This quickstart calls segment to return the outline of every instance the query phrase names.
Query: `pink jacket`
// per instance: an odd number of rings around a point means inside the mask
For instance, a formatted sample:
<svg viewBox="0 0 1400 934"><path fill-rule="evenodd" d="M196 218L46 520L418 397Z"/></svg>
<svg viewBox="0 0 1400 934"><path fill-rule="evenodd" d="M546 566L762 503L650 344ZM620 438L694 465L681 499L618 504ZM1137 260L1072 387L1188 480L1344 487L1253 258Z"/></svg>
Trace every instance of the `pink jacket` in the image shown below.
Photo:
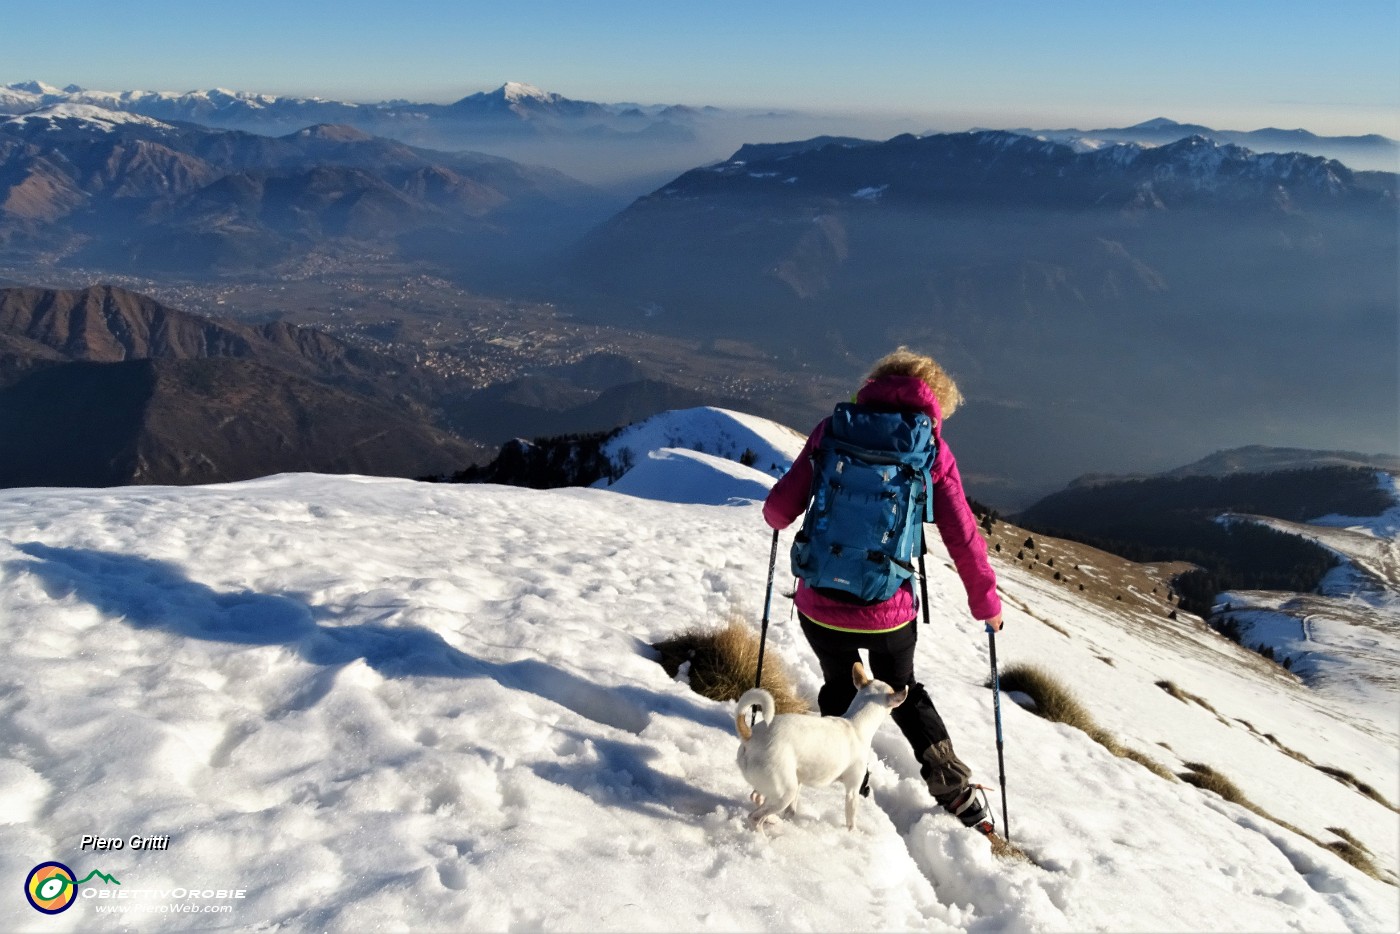
<svg viewBox="0 0 1400 934"><path fill-rule="evenodd" d="M932 390L916 377L886 376L867 382L857 394L856 402L903 410L921 410L932 418L939 447L932 471L934 520L967 592L969 610L974 618L985 621L1001 613L995 574L988 561L986 544L980 535L974 515L968 505L953 452L941 438L941 412ZM887 601L870 606L851 605L822 595L799 581L795 599L796 608L814 621L838 630L879 631L897 628L916 618L916 607L912 586L906 585ZM810 497L813 472L810 456L830 424L827 418L814 429L791 469L772 488L763 505L764 520L774 529L784 529L805 513Z"/></svg>

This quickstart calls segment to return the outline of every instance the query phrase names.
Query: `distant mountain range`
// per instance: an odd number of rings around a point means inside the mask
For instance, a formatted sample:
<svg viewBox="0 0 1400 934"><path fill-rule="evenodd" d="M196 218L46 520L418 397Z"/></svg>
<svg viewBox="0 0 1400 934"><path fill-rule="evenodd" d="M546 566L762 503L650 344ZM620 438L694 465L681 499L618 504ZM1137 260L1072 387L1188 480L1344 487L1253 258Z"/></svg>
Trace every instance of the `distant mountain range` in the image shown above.
<svg viewBox="0 0 1400 934"><path fill-rule="evenodd" d="M89 90L73 85L61 88L31 81L0 86L0 113L25 113L56 105L92 106L149 117L164 122L182 122L276 134L319 123L347 124L375 134L393 137L422 135L425 123L490 134L505 133L667 138L686 141L694 135L689 123L718 109L670 105L607 104L576 100L523 83L509 82L492 91L471 94L449 104L417 103L403 100L363 103L251 93L222 89L182 92Z"/></svg>
<svg viewBox="0 0 1400 934"><path fill-rule="evenodd" d="M710 110L587 103L514 83L446 105L359 104L232 93L95 92L27 83L0 88L0 136L0 261L17 268L52 263L163 279L282 275L330 256L425 265L484 291L546 299L614 326L753 343L787 363L853 379L871 359L900 342L936 352L977 400L952 434L987 499L1021 503L1084 472L1127 471L1249 441L1385 450L1396 445L1397 209L1395 173L1363 172L1323 156L1256 152L1161 118L1121 131L1138 142L1112 143L1113 131L976 132L871 140L846 135L743 145L728 159L679 173L630 205L555 171L477 152L447 152L403 142L425 127L458 127L468 138L521 140L571 150L601 139L648 160L674 124L696 129L727 115ZM518 435L594 430L648 408L700 404L650 372L602 389L542 374L471 397L431 395L444 420L433 424L494 444ZM1394 142L1367 137L1336 142L1383 147ZM760 139L773 125L756 120L749 128Z"/></svg>
<svg viewBox="0 0 1400 934"><path fill-rule="evenodd" d="M528 164L548 166L593 183L622 185L623 202L688 166L712 160L755 132L755 118L710 107L582 101L518 82L509 82L493 90L470 94L448 104L422 103L403 100L363 103L217 89L185 92L105 91L69 86L62 89L32 81L0 86L0 113L22 114L54 106L88 106L149 117L166 123L186 123L279 137L318 124L350 125L364 132L427 149L490 153ZM775 116L764 121L771 130L782 118Z"/></svg>
<svg viewBox="0 0 1400 934"><path fill-rule="evenodd" d="M581 177L611 176L607 163L621 163L628 177L646 176L709 162L743 142L758 139L790 139L820 131L813 127L843 127L846 133L887 136L898 128L876 133L876 122L788 112L741 113L708 106L595 102L574 99L516 81L442 105L401 100L361 103L220 89L181 92L132 90L106 91L28 81L0 86L0 113L21 114L56 105L92 106L173 122L183 122L278 136L315 124L344 124L374 135L435 149L474 149L530 163L546 164ZM1037 130L1015 128L1011 132L1062 141L1083 149L1119 142L1159 145L1196 135L1265 152L1299 152L1339 159L1354 168L1395 171L1400 165L1400 143L1376 134L1353 137L1325 137L1300 129L1220 130L1158 117L1126 128Z"/></svg>
<svg viewBox="0 0 1400 934"><path fill-rule="evenodd" d="M979 409L949 429L993 485L1002 477L1069 477L1127 459L1161 463L1178 451L1235 446L1242 440L1302 441L1298 426L1328 425L1338 446L1385 449L1396 444L1396 175L1353 172L1337 161L1298 154L1262 154L1195 136L1160 146L1121 144L1081 152L1057 142L992 131L872 141L837 139L741 148L726 162L686 172L590 233L573 266L580 298L601 320L682 335L742 336L783 357L857 371L900 342L931 350L964 381Z"/></svg>
<svg viewBox="0 0 1400 934"><path fill-rule="evenodd" d="M174 123L86 104L54 104L24 115L0 118L0 250L13 256L61 257L83 265L155 275L196 276L270 268L343 241L409 260L426 258L482 269L566 242L606 215L613 201L560 173L478 153L427 151L340 125L315 125L278 137Z"/></svg>
<svg viewBox="0 0 1400 934"><path fill-rule="evenodd" d="M1261 445L1252 445L1216 452L1190 464L1155 475L1088 475L1078 478L1070 485L1070 489L1112 483L1128 482L1156 477L1175 479L1191 477L1226 477L1238 474L1257 474L1336 467L1380 470L1400 477L1400 456L1388 454L1370 454L1348 451L1320 451L1298 448L1284 448Z"/></svg>
<svg viewBox="0 0 1400 934"><path fill-rule="evenodd" d="M492 91L473 93L446 105L399 100L362 103L216 89L180 92L131 90L113 91L85 89L74 84L61 88L30 80L0 86L0 113L25 113L53 105L89 105L153 118L265 133L282 133L308 125L327 123L351 125L372 133L395 138L426 122L475 124L478 129L499 132L667 137L682 140L695 137L695 120L724 114L720 108L657 104L605 103L577 100L521 82L507 82ZM1301 129L1224 130L1157 117L1128 127L1089 129L1009 129L1014 133L1048 138L1090 148L1115 141L1159 145L1195 135L1267 152L1302 152L1342 159L1333 150L1394 163L1400 156L1400 143L1381 135L1327 137Z"/></svg>
<svg viewBox="0 0 1400 934"><path fill-rule="evenodd" d="M1190 136L1202 136L1219 142L1240 145L1259 152L1299 152L1336 159L1356 168L1400 170L1400 142L1378 134L1332 137L1318 135L1303 129L1262 128L1250 131L1221 130L1198 124L1182 123L1159 117L1128 127L1085 130L1073 129L1043 130L1015 129L1011 132L1064 142L1080 150L1092 150L1111 143L1134 143L1146 145L1165 145Z"/></svg>

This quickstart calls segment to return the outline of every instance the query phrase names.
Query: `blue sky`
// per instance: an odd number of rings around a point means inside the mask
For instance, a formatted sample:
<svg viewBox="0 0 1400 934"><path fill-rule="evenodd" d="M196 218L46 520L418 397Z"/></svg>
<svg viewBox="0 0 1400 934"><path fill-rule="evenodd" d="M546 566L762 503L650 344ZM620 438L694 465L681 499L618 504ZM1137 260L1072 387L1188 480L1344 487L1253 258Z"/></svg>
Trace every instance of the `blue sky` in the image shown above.
<svg viewBox="0 0 1400 934"><path fill-rule="evenodd" d="M1394 0L1016 0L853 3L827 0L683 3L626 0L509 2L250 0L215 3L162 0L72 0L59 4L4 2L0 15L5 51L0 83L32 79L97 88L182 90L215 87L363 100L395 98L442 102L517 79L579 99L853 111L926 116L933 130L973 126L1107 126L1164 116L1235 130L1280 125L1334 134L1377 132L1400 138L1400 5Z"/></svg>

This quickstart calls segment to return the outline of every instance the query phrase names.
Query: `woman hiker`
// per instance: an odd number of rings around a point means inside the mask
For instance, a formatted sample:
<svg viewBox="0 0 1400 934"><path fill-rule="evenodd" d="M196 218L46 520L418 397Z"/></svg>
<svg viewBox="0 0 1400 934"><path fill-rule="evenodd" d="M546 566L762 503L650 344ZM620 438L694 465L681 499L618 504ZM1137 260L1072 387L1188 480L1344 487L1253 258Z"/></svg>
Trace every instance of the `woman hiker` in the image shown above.
<svg viewBox="0 0 1400 934"><path fill-rule="evenodd" d="M865 604L836 590L812 587L799 578L794 600L803 632L820 664L824 680L817 702L822 716L843 715L856 693L850 674L859 649L868 650L871 674L897 691L909 686L909 699L891 713L920 763L920 772L935 800L967 826L990 834L994 829L993 816L980 786L970 783L970 769L955 754L947 729L924 686L915 680L914 663L918 606L910 578L886 600ZM930 358L901 348L877 361L856 397L855 404L886 412L922 412L930 418L937 454L929 471L934 521L963 583L972 615L996 632L1002 628L1001 606L987 550L967 501L953 453L941 437L942 420L952 415L963 398L951 377ZM814 470L812 457L833 422L828 417L814 429L791 469L777 482L765 500L763 515L771 529L783 529L805 513L811 500Z"/></svg>

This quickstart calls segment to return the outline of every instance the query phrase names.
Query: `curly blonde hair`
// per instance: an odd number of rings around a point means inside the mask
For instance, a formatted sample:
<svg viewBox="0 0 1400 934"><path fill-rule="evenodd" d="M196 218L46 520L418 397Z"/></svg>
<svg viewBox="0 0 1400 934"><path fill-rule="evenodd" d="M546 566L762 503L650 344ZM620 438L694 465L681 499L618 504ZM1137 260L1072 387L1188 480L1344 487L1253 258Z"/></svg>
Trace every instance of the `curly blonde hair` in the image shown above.
<svg viewBox="0 0 1400 934"><path fill-rule="evenodd" d="M907 376L919 378L928 385L937 400L944 420L951 416L964 399L953 378L930 357L916 353L903 345L876 362L867 376L868 380L886 376Z"/></svg>

